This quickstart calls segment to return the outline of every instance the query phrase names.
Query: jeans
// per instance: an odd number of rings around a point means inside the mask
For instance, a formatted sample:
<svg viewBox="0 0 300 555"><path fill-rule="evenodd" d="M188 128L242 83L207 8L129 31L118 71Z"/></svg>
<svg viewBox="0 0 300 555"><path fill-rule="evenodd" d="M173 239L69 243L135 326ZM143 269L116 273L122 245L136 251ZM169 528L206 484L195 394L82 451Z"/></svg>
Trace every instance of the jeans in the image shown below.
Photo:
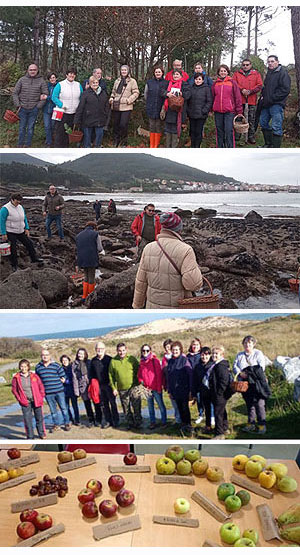
<svg viewBox="0 0 300 555"><path fill-rule="evenodd" d="M83 144L84 144L84 148L91 148L92 138L92 132L94 129L96 138L95 139L95 147L100 147L102 142L103 136L103 127L93 127L95 128L84 127L83 130L84 135L84 139Z"/></svg>
<svg viewBox="0 0 300 555"><path fill-rule="evenodd" d="M19 133L18 146L23 146L30 147L31 145L35 125L38 113L38 107L34 107L36 108L30 109L21 108L18 114L20 118L19 127ZM27 138L25 141L26 134L27 130Z"/></svg>
<svg viewBox="0 0 300 555"><path fill-rule="evenodd" d="M65 394L65 398L66 404L68 410L69 418L72 423L79 423L80 421L79 411L77 398L75 395L71 395ZM74 416L72 414L70 407L70 402L71 402L73 410Z"/></svg>
<svg viewBox="0 0 300 555"><path fill-rule="evenodd" d="M46 228L49 239L51 236L51 224L54 220L55 221L59 236L63 240L64 236L62 225L62 218L61 214L54 215L48 214L46 218Z"/></svg>
<svg viewBox="0 0 300 555"><path fill-rule="evenodd" d="M154 399L157 403L161 414L161 420L163 425L166 424L167 417L166 408L164 404L162 392L159 392L152 390L152 396L147 399L148 407L150 422L151 424L155 424L155 418Z"/></svg>
<svg viewBox="0 0 300 555"><path fill-rule="evenodd" d="M215 120L217 139L216 143L217 148L234 148L235 146L233 124L234 114L230 112L223 113L215 112Z"/></svg>
<svg viewBox="0 0 300 555"><path fill-rule="evenodd" d="M198 391L196 396L197 400L197 405L199 417L203 415L203 409L204 411L203 403L201 397L201 393L199 392Z"/></svg>
<svg viewBox="0 0 300 555"><path fill-rule="evenodd" d="M57 408L57 403L61 411L65 425L68 425L70 423L69 418L67 406L66 404L64 391L60 392L46 395L46 400L49 406L54 426L58 426L59 424Z"/></svg>
<svg viewBox="0 0 300 555"><path fill-rule="evenodd" d="M175 400L176 399L170 398L174 411L175 421L177 424L181 424L181 419L177 404Z"/></svg>
<svg viewBox="0 0 300 555"><path fill-rule="evenodd" d="M36 252L33 244L29 237L25 233L25 232L18 234L10 232L7 232L7 238L11 245L11 251L10 260L12 267L17 267L17 250L16 245L18 241L26 248L33 263L37 260Z"/></svg>
<svg viewBox="0 0 300 555"><path fill-rule="evenodd" d="M32 400L27 407L23 406L21 407L23 415L25 430L27 439L34 439L34 433L32 417L32 411L34 414L35 420L38 433L40 439L43 439L45 435L45 429L43 415L42 407L35 407L34 403Z"/></svg>
<svg viewBox="0 0 300 555"><path fill-rule="evenodd" d="M282 128L284 116L284 110L282 106L278 104L275 104L271 106L262 109L260 117L260 124L262 129L272 130L275 135L282 136L283 134ZM270 119L271 120L271 127L270 124Z"/></svg>
<svg viewBox="0 0 300 555"><path fill-rule="evenodd" d="M52 145L53 137L53 133L55 120L52 119L52 113L49 113L43 112L43 117L45 130L46 138L46 143L49 147L50 146Z"/></svg>

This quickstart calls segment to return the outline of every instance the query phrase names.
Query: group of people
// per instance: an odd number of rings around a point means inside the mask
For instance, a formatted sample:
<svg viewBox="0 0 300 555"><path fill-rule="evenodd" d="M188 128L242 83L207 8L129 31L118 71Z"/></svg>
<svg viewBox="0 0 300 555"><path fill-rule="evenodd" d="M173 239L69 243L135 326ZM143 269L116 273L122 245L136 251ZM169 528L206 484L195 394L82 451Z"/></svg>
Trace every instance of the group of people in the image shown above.
<svg viewBox="0 0 300 555"><path fill-rule="evenodd" d="M167 149L177 147L182 130L189 119L190 127L191 148L201 147L205 123L210 112L214 114L216 130L216 147L221 148L233 148L240 134L234 132L234 117L244 114L246 105L249 125L248 140L249 144L255 144L255 134L259 120L264 137L266 147L280 147L283 133L284 108L290 91L291 83L288 71L280 64L277 55L270 55L267 60L268 69L263 83L261 74L253 68L251 59L244 59L239 70L232 75L228 66L222 63L218 68L216 77L214 81L207 75L200 62L196 62L191 78L183 69L181 60L174 60L172 68L164 78L164 68L158 64L153 70L153 77L146 82L144 93L147 115L149 119L150 147L156 149L159 145L164 131ZM134 105L140 94L136 80L132 77L128 65L121 65L119 77L115 80L110 96L107 90L107 85L102 76L102 68L95 68L90 77L81 84L76 79L76 68L69 68L63 81L57 82L57 75L53 72L48 73L47 83L40 74L37 64L30 64L26 74L17 81L13 94L13 101L19 112L20 121L18 147L30 147L39 109L42 109L46 136L46 146L69 147L69 135L75 125L83 130L83 147L101 147L104 132L108 127L112 115L113 121L114 147L127 146L129 121Z"/></svg>
<svg viewBox="0 0 300 555"><path fill-rule="evenodd" d="M247 408L248 424L243 428L244 432L266 434L266 417L265 402L271 393L265 373L265 358L262 352L256 348L256 339L250 335L242 339L243 349L236 357L231 371L223 345L203 346L199 338L193 338L186 355L181 342L168 339L163 342L164 353L161 362L147 342L141 346L139 359L129 353L125 342L119 342L116 347L117 354L113 357L107 354L105 344L99 340L95 345L95 355L91 360L85 347L78 348L74 361L66 354L61 355L59 363L53 360L47 347L42 349L40 361L32 372L29 360L23 359L19 361L19 371L12 378L12 392L21 406L27 439L34 439L33 414L35 419L38 436L43 440L46 436L43 409L44 399L48 404L52 420L51 433L60 429L58 407L62 416L65 431L69 431L72 427L81 425L79 402L80 397L86 410L87 427L118 428L120 419L117 401L118 395L122 407L126 430L138 430L142 428L142 397L147 400L150 430L158 426L154 403L158 405L161 429L167 426L167 412L163 392L167 392L173 408L175 421L179 426L183 434L190 434L192 430L190 406L197 403L198 414L196 420L198 426L205 417L204 434L214 434L215 439L223 439L230 433L226 404L232 393L231 384L234 379L248 382L248 389L243 395Z"/></svg>

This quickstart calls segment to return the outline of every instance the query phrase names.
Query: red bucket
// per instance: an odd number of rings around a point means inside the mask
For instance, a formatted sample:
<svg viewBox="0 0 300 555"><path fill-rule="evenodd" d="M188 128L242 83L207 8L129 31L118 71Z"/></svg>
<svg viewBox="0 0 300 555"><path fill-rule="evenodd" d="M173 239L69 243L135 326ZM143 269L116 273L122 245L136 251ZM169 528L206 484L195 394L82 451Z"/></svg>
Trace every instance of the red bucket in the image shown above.
<svg viewBox="0 0 300 555"><path fill-rule="evenodd" d="M292 291L298 293L299 290L300 280L295 278L292 278L288 280L289 286Z"/></svg>
<svg viewBox="0 0 300 555"><path fill-rule="evenodd" d="M61 121L63 117L64 113L65 112L61 109L57 107L56 106L53 110L52 115L52 119L56 121Z"/></svg>
<svg viewBox="0 0 300 555"><path fill-rule="evenodd" d="M11 123L15 123L20 120L19 116L14 112L10 110L7 109L4 114L3 119L8 122Z"/></svg>
<svg viewBox="0 0 300 555"><path fill-rule="evenodd" d="M10 243L6 243L8 242L4 243L0 243L0 256L9 256L11 253L11 248Z"/></svg>

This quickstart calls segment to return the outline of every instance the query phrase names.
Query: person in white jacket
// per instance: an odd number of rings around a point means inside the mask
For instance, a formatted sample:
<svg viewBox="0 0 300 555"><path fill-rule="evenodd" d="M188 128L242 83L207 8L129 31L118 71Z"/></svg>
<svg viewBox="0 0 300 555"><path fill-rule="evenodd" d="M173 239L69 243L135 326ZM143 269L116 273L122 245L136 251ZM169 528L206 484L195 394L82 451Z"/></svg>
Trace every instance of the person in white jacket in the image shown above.
<svg viewBox="0 0 300 555"><path fill-rule="evenodd" d="M64 112L62 119L55 122L55 126L54 133L55 131L54 147L67 148L69 145L69 138L64 127L65 123L69 127L73 128L75 114L80 101L80 98L83 92L81 84L75 80L76 76L76 69L72 68L66 70L66 79L58 83L55 87L53 91L51 100L57 107L61 108Z"/></svg>

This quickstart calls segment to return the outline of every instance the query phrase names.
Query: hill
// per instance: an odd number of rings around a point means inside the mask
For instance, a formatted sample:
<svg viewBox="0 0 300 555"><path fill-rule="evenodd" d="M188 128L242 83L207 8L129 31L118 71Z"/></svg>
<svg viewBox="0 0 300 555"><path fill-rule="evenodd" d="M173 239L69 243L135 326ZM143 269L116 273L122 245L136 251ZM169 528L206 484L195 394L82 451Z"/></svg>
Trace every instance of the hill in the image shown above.
<svg viewBox="0 0 300 555"><path fill-rule="evenodd" d="M53 166L54 164L45 161L30 155L21 153L12 153L14 154L6 153L1 153L0 156L0 163L3 164L22 164L45 167L48 166Z"/></svg>

